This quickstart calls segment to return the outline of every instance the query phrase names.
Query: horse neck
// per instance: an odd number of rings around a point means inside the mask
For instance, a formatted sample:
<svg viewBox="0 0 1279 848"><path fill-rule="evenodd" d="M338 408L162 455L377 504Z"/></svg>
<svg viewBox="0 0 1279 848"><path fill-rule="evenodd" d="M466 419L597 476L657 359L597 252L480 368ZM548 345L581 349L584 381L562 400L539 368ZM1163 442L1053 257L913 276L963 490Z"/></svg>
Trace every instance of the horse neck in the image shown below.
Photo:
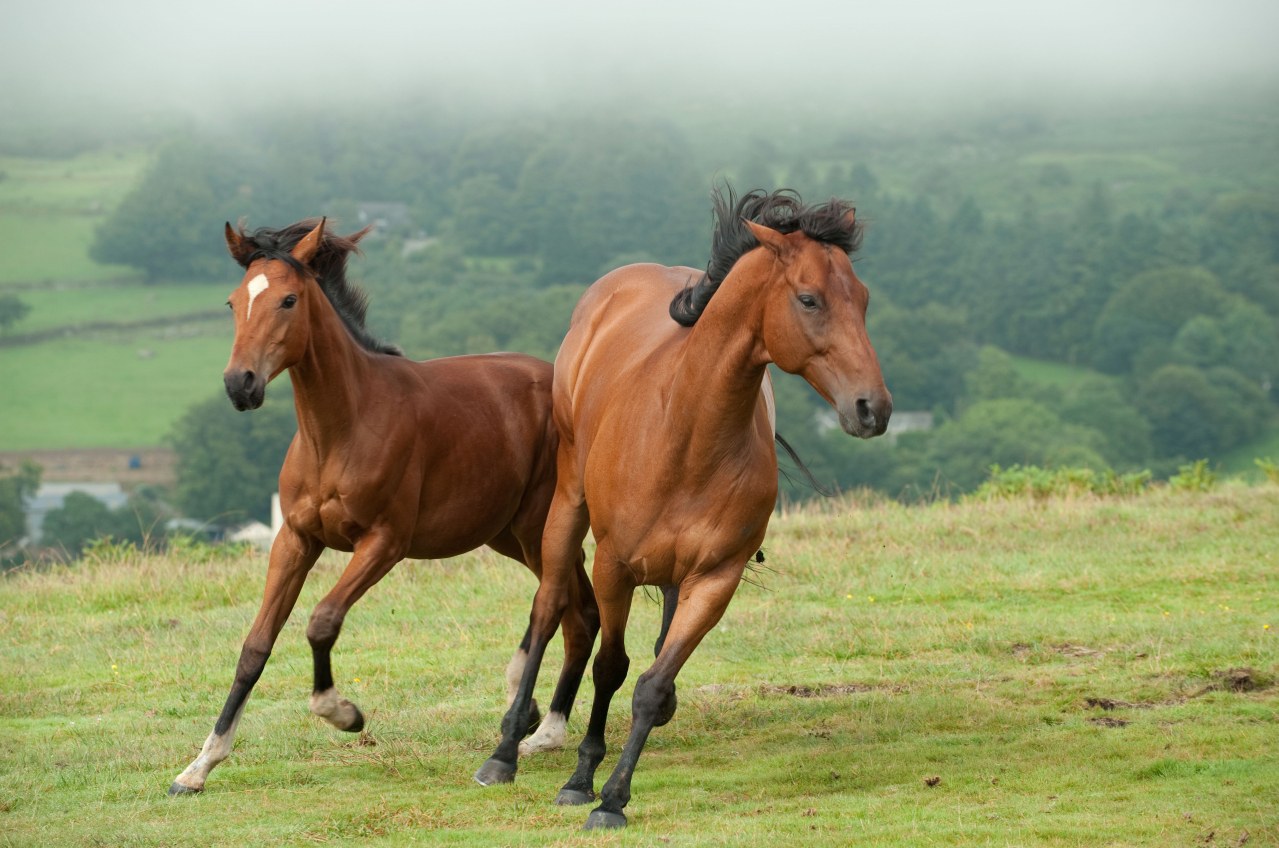
<svg viewBox="0 0 1279 848"><path fill-rule="evenodd" d="M368 388L370 359L368 354L352 337L334 308L316 283L308 300L310 331L308 343L302 357L289 368L300 435L303 441L312 444L320 456L326 455L332 447L347 438L359 414L361 395Z"/></svg>
<svg viewBox="0 0 1279 848"><path fill-rule="evenodd" d="M749 272L771 265L752 263L739 273L736 268L725 279L687 337L673 385L672 408L683 408L690 429L686 436L695 451L701 442L722 446L742 437L752 429L760 391L769 359L761 339L763 320L762 281Z"/></svg>

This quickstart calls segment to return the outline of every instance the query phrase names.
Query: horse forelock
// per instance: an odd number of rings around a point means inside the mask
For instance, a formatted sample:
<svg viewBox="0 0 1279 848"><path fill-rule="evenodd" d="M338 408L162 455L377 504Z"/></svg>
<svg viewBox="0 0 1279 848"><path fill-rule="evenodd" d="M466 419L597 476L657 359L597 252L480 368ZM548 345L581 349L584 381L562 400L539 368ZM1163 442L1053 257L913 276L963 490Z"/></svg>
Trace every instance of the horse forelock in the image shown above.
<svg viewBox="0 0 1279 848"><path fill-rule="evenodd" d="M805 205L797 191L783 189L769 193L758 189L750 191L739 198L729 185L712 191L713 221L711 257L705 273L693 284L680 292L670 303L670 316L683 326L691 326L698 320L719 286L740 258L760 243L745 222L761 224L784 234L800 232L814 241L832 245L851 255L861 246L862 224L854 219L852 203L834 198L822 204Z"/></svg>
<svg viewBox="0 0 1279 848"><path fill-rule="evenodd" d="M403 355L399 347L376 339L365 327L368 300L367 293L346 278L347 259L353 253L359 254L358 240L368 229L344 237L326 231L308 269L291 252L303 238L322 222L312 217L282 228L260 228L248 233L241 224L238 231L247 246L245 266L259 259L283 261L299 274L311 273L322 291L357 342L367 350L394 355Z"/></svg>

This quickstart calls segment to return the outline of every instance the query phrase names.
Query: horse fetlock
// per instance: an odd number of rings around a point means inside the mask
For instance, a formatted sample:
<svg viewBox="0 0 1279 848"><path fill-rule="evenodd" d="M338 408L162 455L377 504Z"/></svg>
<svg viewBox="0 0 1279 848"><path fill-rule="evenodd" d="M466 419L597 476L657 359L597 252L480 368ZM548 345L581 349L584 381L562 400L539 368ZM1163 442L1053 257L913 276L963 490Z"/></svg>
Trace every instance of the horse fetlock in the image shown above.
<svg viewBox="0 0 1279 848"><path fill-rule="evenodd" d="M551 711L538 727L535 733L520 742L519 747L519 755L562 749L567 737L567 718L561 713Z"/></svg>
<svg viewBox="0 0 1279 848"><path fill-rule="evenodd" d="M364 727L364 718L360 710L350 701L338 695L336 689L331 688L320 692L316 692L311 695L309 707L312 713L324 719L338 729L350 732L357 732Z"/></svg>

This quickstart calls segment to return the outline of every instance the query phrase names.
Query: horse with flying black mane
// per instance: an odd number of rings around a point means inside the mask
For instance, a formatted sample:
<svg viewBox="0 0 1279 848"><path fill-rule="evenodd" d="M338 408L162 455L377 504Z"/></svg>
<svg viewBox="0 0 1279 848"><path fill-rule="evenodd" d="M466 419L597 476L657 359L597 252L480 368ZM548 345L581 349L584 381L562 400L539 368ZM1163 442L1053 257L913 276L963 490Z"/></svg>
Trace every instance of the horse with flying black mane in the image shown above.
<svg viewBox="0 0 1279 848"><path fill-rule="evenodd" d="M299 428L280 471L279 490L284 523L271 548L262 604L243 645L230 693L199 755L171 784L171 795L202 791L210 771L228 756L246 702L318 556L325 547L353 553L337 584L315 607L306 630L315 665L310 710L342 730L354 732L365 726L362 712L336 689L329 658L349 608L403 558L436 559L453 556L485 545L542 575L542 532L554 486L558 435L551 418L551 364L525 355L504 353L413 362L366 331L364 294L345 278L346 261L368 229L343 237L326 232L325 221L308 220L279 230L261 229L251 233L225 225L227 248L246 273L228 300L237 330L223 381L231 403L240 411L259 408L269 382L287 368L291 380ZM564 624L565 664L545 723L520 747L525 751L557 748L595 638L598 619L580 548L575 565L568 564L571 600ZM528 632L507 669L508 697L513 700L528 648ZM537 703L523 700L525 727L538 720Z"/></svg>
<svg viewBox="0 0 1279 848"><path fill-rule="evenodd" d="M553 393L554 419L559 431L557 483L544 534L543 578L534 600L528 660L514 700L504 718L502 740L475 776L483 785L512 781L540 659L561 615L571 607L575 565L588 527L597 543L592 576L600 618L601 644L593 666L595 697L576 770L556 799L563 804L585 804L595 798L594 774L605 753L604 733L609 703L629 671L624 634L635 588L642 585L664 586L667 619L653 665L635 683L630 734L586 827L624 827L632 774L651 730L669 721L676 708L674 679L703 637L719 621L765 533L777 493L774 401L766 369L770 363L805 378L838 413L843 430L865 439L885 432L892 403L864 325L869 294L849 262L862 234L851 206L838 200L808 207L792 192L751 192L738 199L730 191L715 193L712 258L706 272L644 263L614 270L592 285L579 301L556 362Z"/></svg>

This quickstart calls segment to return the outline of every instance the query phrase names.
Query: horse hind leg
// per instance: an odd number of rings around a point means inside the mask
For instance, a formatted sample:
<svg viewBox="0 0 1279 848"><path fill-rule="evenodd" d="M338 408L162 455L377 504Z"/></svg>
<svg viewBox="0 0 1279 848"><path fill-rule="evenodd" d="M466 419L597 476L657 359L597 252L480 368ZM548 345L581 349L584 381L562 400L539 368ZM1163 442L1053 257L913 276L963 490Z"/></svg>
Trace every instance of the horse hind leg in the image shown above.
<svg viewBox="0 0 1279 848"><path fill-rule="evenodd" d="M312 649L314 670L314 684L309 706L312 713L324 719L336 728L348 732L360 732L365 726L364 715L354 703L340 695L332 675L331 654L348 610L402 558L402 547L377 536L370 535L362 539L337 584L315 607L307 627L307 637Z"/></svg>

